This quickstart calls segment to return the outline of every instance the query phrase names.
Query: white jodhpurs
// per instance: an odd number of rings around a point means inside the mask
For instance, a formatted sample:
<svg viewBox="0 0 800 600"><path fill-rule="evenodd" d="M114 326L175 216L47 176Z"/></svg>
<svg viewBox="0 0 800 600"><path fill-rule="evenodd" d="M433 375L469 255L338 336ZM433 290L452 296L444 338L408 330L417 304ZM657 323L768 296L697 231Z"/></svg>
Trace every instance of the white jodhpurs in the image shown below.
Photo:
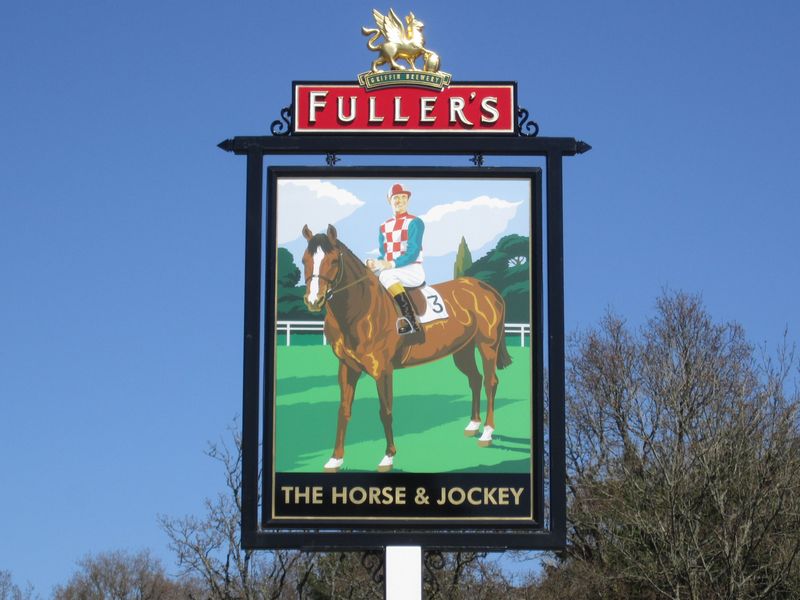
<svg viewBox="0 0 800 600"><path fill-rule="evenodd" d="M425 280L425 274L421 263L413 263L409 265L392 269L385 269L380 272L378 276L381 284L387 289L394 284L398 283L406 287L414 287L422 285Z"/></svg>

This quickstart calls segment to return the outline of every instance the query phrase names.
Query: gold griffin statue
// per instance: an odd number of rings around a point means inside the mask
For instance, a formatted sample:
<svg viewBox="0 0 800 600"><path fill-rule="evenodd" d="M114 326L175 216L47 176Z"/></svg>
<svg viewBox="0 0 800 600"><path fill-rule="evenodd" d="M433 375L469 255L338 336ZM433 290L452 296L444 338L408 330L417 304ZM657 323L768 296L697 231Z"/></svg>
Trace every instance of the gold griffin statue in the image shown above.
<svg viewBox="0 0 800 600"><path fill-rule="evenodd" d="M372 72L380 72L378 66L389 63L391 70L406 70L396 61L401 59L408 62L412 70L418 70L414 61L422 55L424 59L423 71L435 73L439 72L440 60L437 54L426 49L422 32L424 24L415 18L413 12L406 16L406 27L392 8L386 16L373 8L373 16L379 29L370 29L362 26L362 34L367 35L373 34L367 43L368 49L379 52L379 56L372 64ZM382 34L384 42L378 45L373 45Z"/></svg>

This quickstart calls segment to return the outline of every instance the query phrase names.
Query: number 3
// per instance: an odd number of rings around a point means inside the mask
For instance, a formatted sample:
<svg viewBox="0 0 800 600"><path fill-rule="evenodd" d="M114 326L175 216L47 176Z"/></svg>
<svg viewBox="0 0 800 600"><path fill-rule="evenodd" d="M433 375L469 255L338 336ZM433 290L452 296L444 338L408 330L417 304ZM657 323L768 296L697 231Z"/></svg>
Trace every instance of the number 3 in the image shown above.
<svg viewBox="0 0 800 600"><path fill-rule="evenodd" d="M432 309L434 313L440 313L444 311L444 307L440 304L438 295L431 295L426 297L432 303L434 308Z"/></svg>

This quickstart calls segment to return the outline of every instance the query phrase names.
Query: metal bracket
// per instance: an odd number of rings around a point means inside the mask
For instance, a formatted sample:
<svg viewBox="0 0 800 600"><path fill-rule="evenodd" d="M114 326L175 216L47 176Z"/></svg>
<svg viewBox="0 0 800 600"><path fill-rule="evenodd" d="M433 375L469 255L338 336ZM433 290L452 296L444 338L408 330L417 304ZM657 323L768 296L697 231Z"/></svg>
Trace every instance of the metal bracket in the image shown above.
<svg viewBox="0 0 800 600"><path fill-rule="evenodd" d="M529 112L527 109L519 107L517 114L517 132L519 136L536 137L539 132L539 125L534 121L529 119Z"/></svg>
<svg viewBox="0 0 800 600"><path fill-rule="evenodd" d="M341 159L337 157L336 153L330 152L329 151L326 155L326 162L328 166L332 167L336 165Z"/></svg>
<svg viewBox="0 0 800 600"><path fill-rule="evenodd" d="M484 155L481 153L475 153L471 159L470 157L470 161L477 167L482 167L484 164Z"/></svg>
<svg viewBox="0 0 800 600"><path fill-rule="evenodd" d="M272 135L279 136L291 135L292 124L291 120L292 112L292 105L282 108L280 112L281 118L272 122L270 128Z"/></svg>

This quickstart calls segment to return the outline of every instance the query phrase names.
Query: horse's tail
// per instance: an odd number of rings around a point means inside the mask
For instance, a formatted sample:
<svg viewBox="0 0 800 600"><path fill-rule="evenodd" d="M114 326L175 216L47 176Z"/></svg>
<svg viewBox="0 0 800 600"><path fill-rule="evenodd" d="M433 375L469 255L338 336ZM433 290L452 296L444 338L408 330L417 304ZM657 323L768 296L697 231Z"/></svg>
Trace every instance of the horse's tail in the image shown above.
<svg viewBox="0 0 800 600"><path fill-rule="evenodd" d="M496 357L496 369L503 369L512 363L512 358L509 353L506 344L504 327L505 313L505 302L501 294L491 285L479 279L468 277L462 279L467 279L476 283L485 290L489 295L494 296L496 300L499 317L497 325L496 334L499 340Z"/></svg>
<svg viewBox="0 0 800 600"><path fill-rule="evenodd" d="M512 363L512 359L507 349L506 344L505 336L503 332L501 332L500 342L497 353L496 366L497 369L503 369L508 366Z"/></svg>

